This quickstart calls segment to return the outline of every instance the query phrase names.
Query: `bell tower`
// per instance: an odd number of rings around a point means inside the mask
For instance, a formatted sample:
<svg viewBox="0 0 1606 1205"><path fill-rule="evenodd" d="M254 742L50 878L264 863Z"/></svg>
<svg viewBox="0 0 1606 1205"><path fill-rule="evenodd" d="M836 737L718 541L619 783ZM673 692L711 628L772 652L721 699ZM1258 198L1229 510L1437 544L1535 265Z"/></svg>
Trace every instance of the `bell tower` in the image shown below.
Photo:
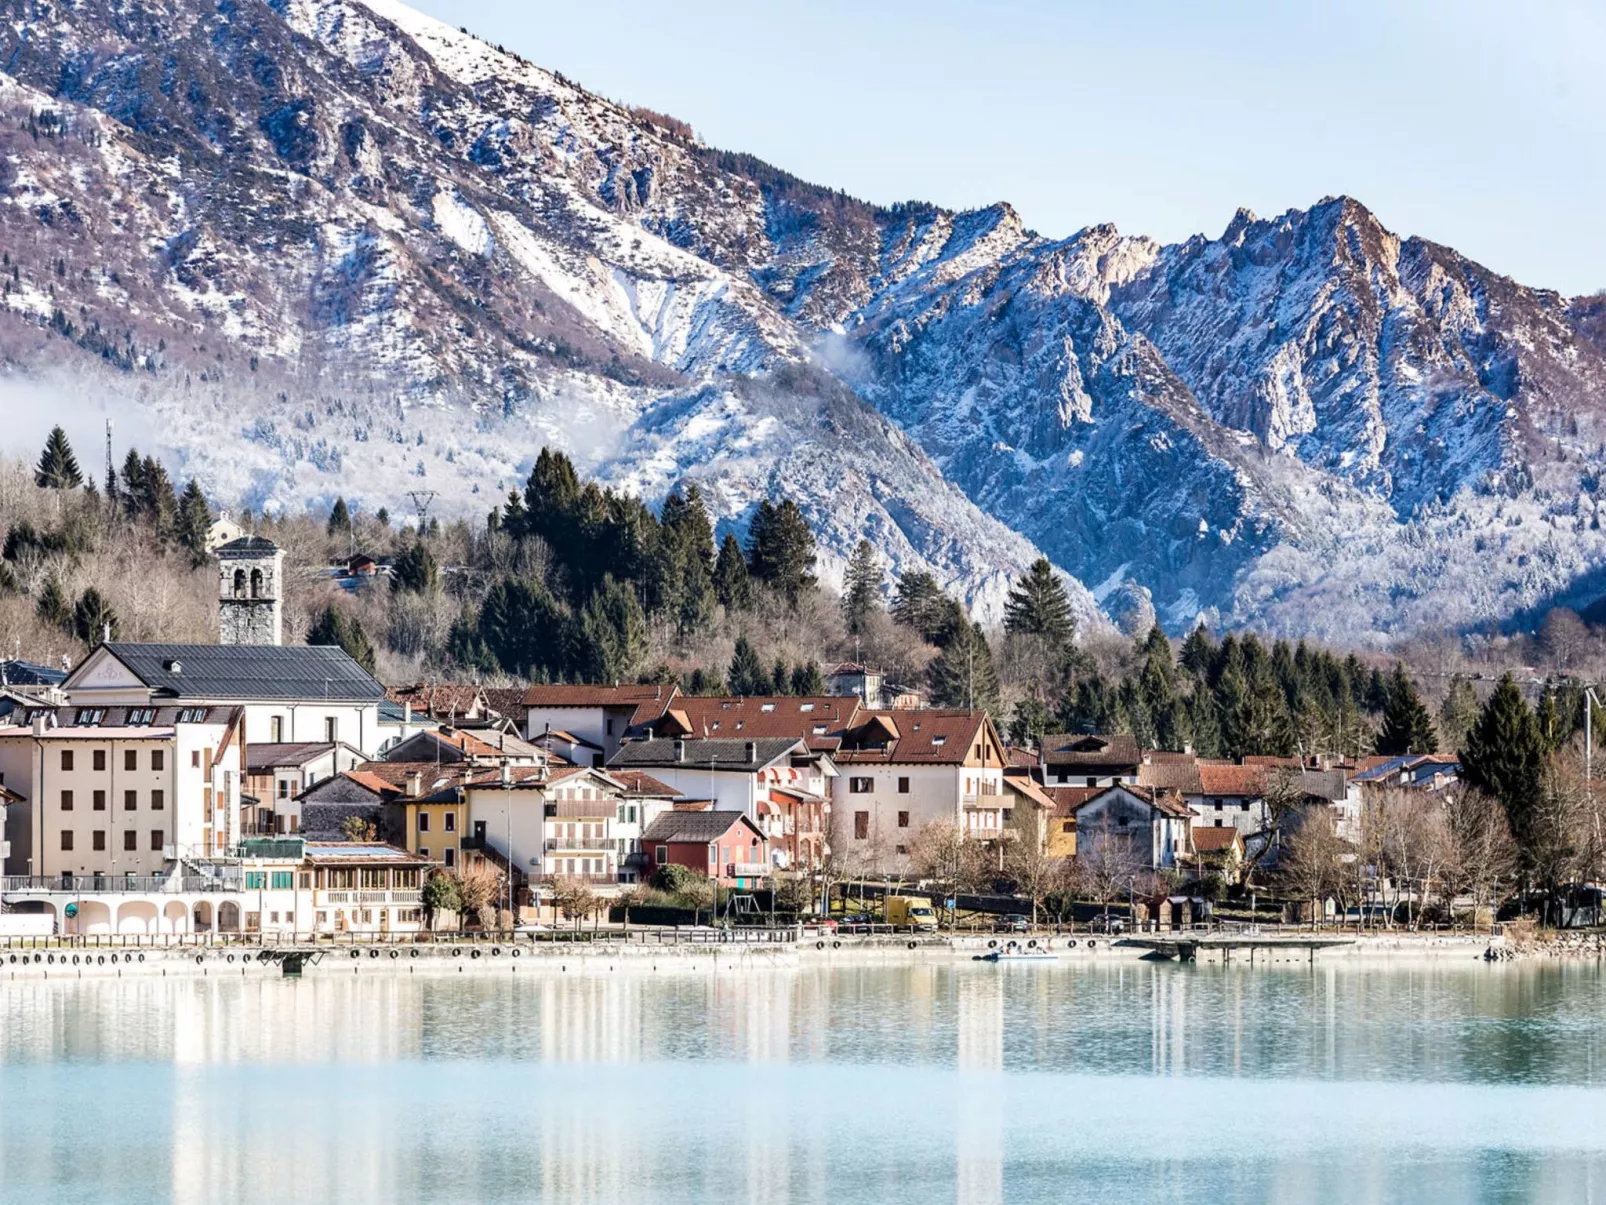
<svg viewBox="0 0 1606 1205"><path fill-rule="evenodd" d="M215 552L219 562L219 643L225 645L278 645L282 643L281 593L283 552L270 540L257 536L243 536L218 546Z"/></svg>

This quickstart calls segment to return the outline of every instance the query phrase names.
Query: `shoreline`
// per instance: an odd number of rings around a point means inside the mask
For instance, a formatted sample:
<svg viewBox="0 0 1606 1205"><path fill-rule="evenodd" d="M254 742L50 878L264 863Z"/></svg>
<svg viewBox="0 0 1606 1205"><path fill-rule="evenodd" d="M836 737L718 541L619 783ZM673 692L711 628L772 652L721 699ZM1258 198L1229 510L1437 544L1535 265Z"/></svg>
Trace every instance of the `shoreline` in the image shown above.
<svg viewBox="0 0 1606 1205"><path fill-rule="evenodd" d="M1085 967L1103 963L1176 960L1143 947L1120 944L1121 939L1052 936L1012 939L1000 936L942 938L821 936L790 942L552 942L510 941L368 944L336 947L176 946L147 948L0 947L0 978L7 982L52 979L117 979L127 977L292 977L284 961L302 956L301 976L326 978L332 975L495 974L730 973L756 969L803 968L836 965L965 965L1015 939L1023 950L1033 940L1061 965ZM1265 940L1253 948L1202 944L1191 961L1196 965L1272 966L1439 961L1488 964L1550 960L1598 960L1606 955L1606 935L1588 934L1514 944L1484 935L1379 934L1356 937L1347 944L1310 949L1291 938Z"/></svg>

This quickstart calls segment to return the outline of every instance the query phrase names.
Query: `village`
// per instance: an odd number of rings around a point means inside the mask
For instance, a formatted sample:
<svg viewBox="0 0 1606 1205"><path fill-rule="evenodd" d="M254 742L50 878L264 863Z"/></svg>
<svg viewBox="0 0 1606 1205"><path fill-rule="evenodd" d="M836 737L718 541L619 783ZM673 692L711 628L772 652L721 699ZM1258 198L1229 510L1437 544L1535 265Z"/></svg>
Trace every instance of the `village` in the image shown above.
<svg viewBox="0 0 1606 1205"><path fill-rule="evenodd" d="M284 552L269 540L222 527L214 547L220 644L97 643L82 661L64 671L16 658L1 664L0 788L5 809L4 935L197 941L415 940L464 931L536 933L641 923L696 926L785 925L1099 929L1209 929L1227 918L1356 927L1486 925L1515 884L1516 863L1489 799L1458 791L1458 756L1435 753L1329 758L1250 756L1239 761L1145 748L1131 734L1047 733L1032 747L1009 743L985 709L932 706L863 663L835 664L818 695L692 695L673 683L581 683L492 688L465 681L384 686L336 644L282 644Z"/></svg>

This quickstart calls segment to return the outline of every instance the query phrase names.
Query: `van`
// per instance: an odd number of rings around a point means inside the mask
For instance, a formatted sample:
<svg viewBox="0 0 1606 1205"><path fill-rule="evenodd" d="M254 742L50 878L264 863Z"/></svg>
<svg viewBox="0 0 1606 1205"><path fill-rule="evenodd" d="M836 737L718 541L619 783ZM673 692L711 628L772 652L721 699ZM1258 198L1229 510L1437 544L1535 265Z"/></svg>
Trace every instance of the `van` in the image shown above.
<svg viewBox="0 0 1606 1205"><path fill-rule="evenodd" d="M930 902L927 898L904 896L888 896L885 900L885 919L887 924L898 926L911 926L924 930L936 931L938 924L938 917Z"/></svg>

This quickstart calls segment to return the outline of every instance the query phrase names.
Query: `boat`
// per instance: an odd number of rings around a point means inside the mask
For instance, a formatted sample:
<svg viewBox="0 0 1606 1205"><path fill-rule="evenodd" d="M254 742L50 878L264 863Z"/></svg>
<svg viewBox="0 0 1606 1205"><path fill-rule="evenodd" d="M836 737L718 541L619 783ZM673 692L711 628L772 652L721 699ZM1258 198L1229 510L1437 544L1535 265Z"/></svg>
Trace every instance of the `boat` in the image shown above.
<svg viewBox="0 0 1606 1205"><path fill-rule="evenodd" d="M973 960L995 963L1006 962L1025 962L1038 963L1058 960L1058 956L1048 950L1035 948L1022 948L1013 943L1006 947L992 950L984 954L973 956Z"/></svg>

